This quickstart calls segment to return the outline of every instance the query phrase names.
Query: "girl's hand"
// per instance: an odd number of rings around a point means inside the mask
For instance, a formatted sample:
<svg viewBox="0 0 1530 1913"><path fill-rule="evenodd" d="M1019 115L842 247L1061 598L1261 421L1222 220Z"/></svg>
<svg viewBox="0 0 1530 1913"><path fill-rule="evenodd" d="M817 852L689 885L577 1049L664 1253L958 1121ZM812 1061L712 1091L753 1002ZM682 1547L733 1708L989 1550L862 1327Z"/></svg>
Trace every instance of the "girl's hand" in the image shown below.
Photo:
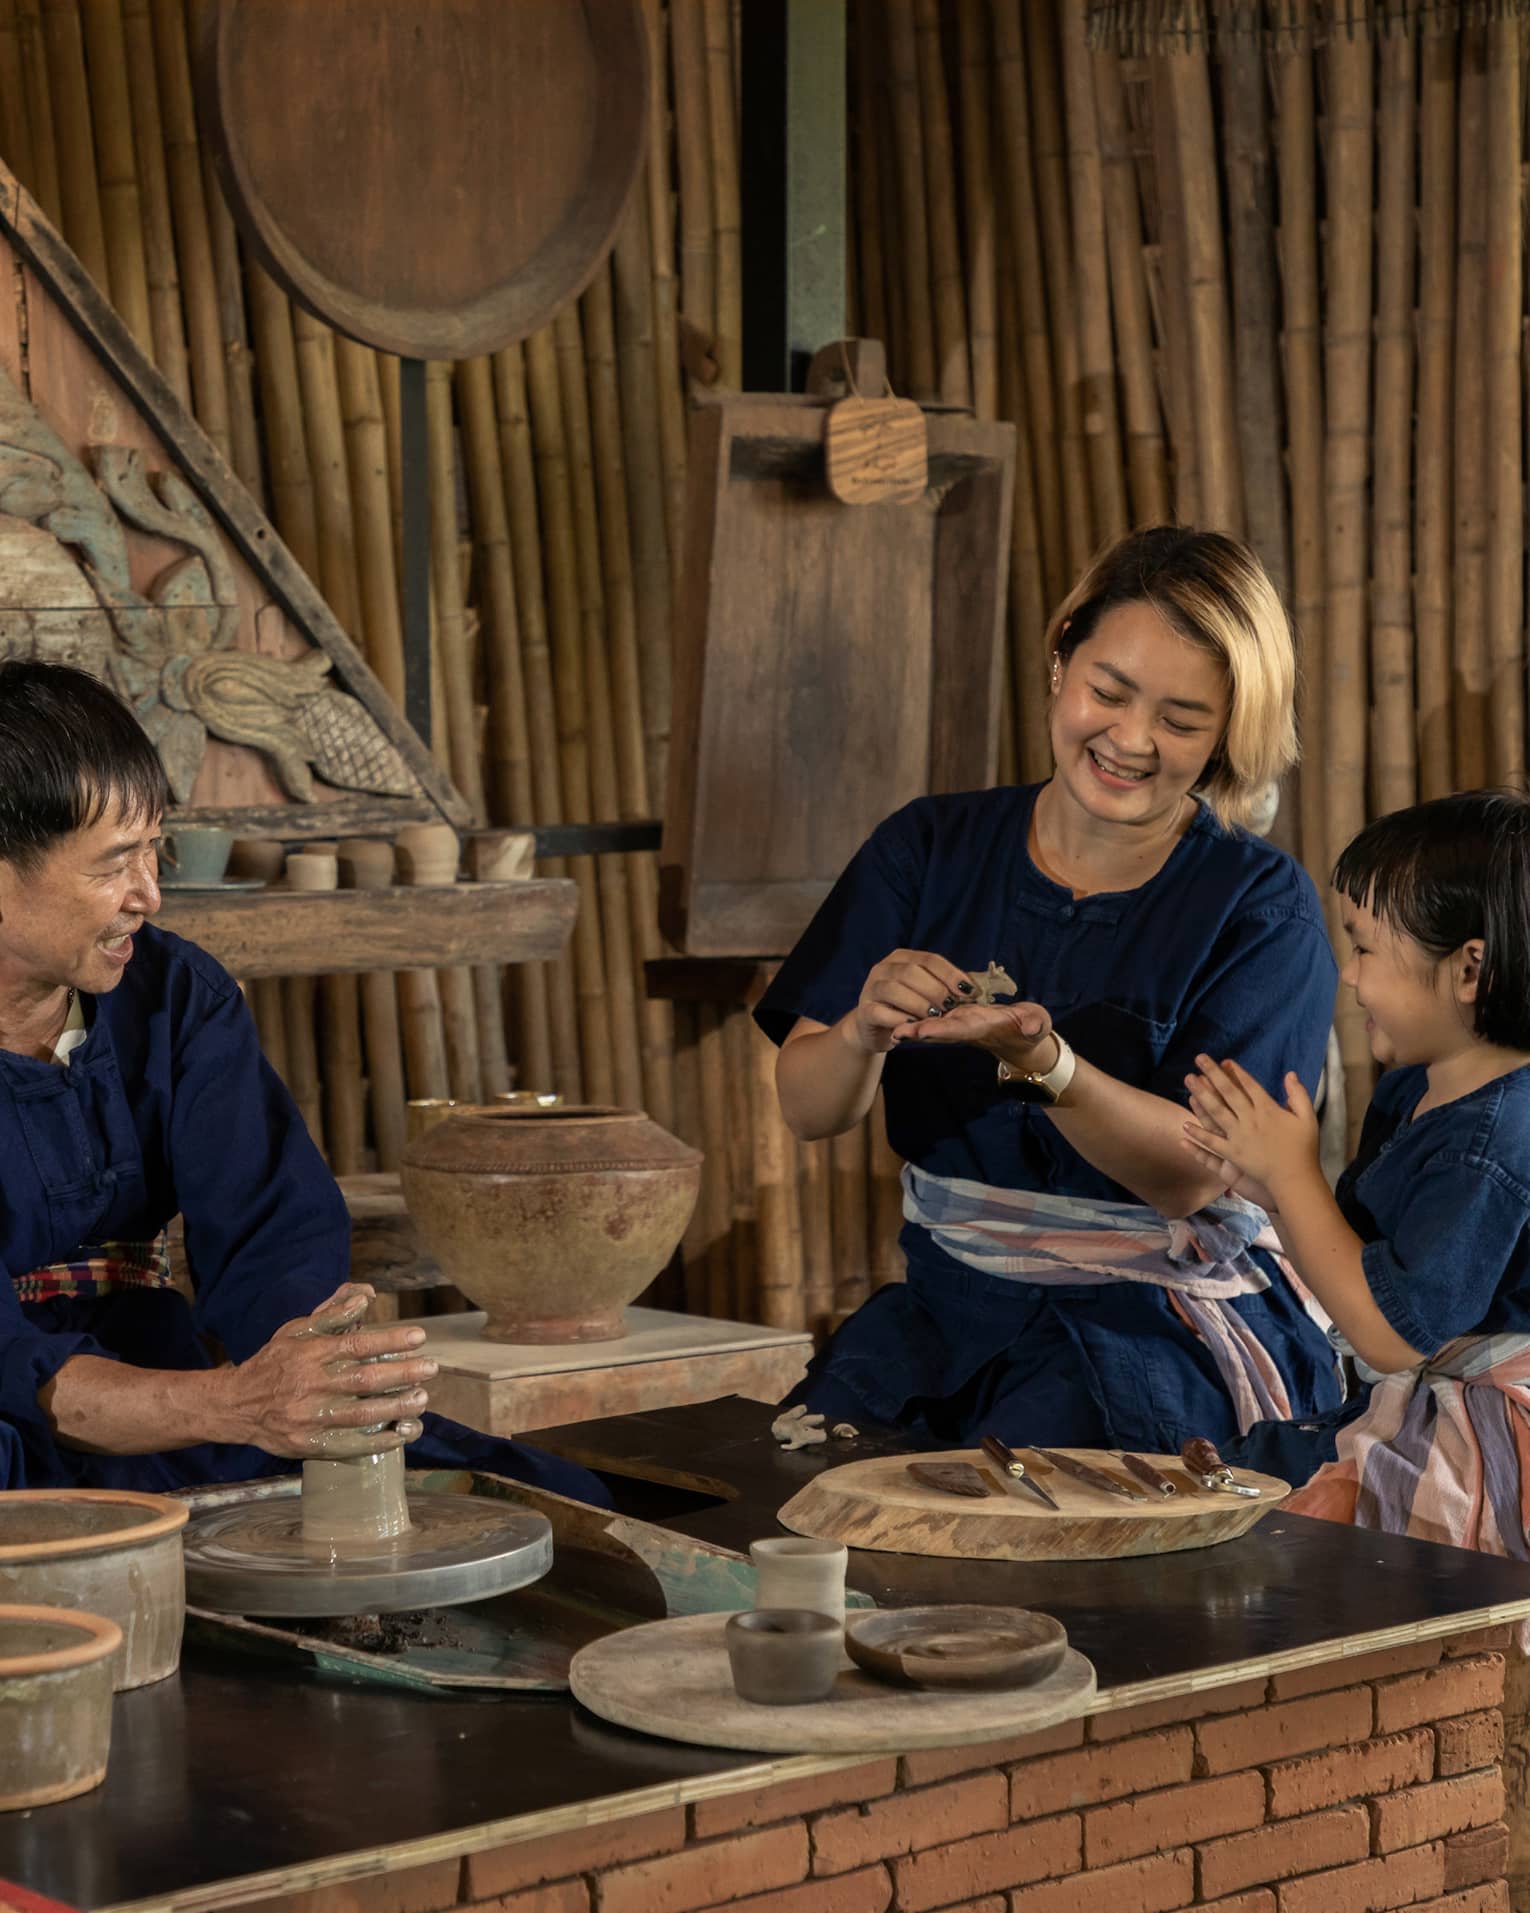
<svg viewBox="0 0 1530 1913"><path fill-rule="evenodd" d="M886 1053L894 1047L895 1035L913 1020L939 1019L971 997L974 987L967 973L936 953L898 949L878 963L869 974L855 1010L839 1025L852 1047L865 1054Z"/></svg>
<svg viewBox="0 0 1530 1913"><path fill-rule="evenodd" d="M1227 1193L1238 1196L1271 1214L1276 1212L1278 1206L1271 1191L1255 1178L1240 1171L1237 1165L1218 1152L1190 1141L1187 1136L1183 1145L1200 1167L1224 1182Z"/></svg>
<svg viewBox="0 0 1530 1913"><path fill-rule="evenodd" d="M1183 1125L1187 1140L1207 1155L1235 1167L1239 1174L1261 1184L1275 1207L1283 1183L1318 1166L1318 1122L1301 1080L1291 1072L1284 1079L1287 1101L1282 1109L1248 1073L1231 1060L1220 1065L1204 1054L1196 1058L1197 1074L1187 1079L1194 1120Z"/></svg>
<svg viewBox="0 0 1530 1913"><path fill-rule="evenodd" d="M1048 1011L1036 1003L963 1005L935 1020L904 1023L893 1032L894 1043L922 1042L973 1045L987 1050L1021 1074L1050 1067L1057 1061L1058 1052Z"/></svg>

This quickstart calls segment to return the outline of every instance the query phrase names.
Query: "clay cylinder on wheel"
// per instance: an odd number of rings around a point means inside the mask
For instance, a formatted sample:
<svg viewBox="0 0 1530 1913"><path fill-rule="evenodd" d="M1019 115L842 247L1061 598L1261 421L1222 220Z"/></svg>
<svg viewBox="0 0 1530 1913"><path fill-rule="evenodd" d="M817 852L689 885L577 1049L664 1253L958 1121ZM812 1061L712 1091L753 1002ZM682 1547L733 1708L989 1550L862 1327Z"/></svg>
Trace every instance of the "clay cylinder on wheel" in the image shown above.
<svg viewBox="0 0 1530 1913"><path fill-rule="evenodd" d="M624 1334L622 1311L664 1267L690 1220L699 1189L701 1156L639 1111L576 1105L553 1109L511 1106L462 1108L408 1144L401 1159L402 1192L423 1244L451 1282L487 1313L486 1337L506 1342L551 1343L615 1340Z"/></svg>

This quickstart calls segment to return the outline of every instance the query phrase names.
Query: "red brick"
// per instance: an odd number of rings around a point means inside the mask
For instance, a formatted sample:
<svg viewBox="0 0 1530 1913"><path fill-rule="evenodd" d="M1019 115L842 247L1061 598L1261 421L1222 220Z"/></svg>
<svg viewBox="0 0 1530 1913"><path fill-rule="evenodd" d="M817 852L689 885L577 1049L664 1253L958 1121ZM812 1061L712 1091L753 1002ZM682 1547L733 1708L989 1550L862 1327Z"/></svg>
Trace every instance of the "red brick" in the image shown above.
<svg viewBox="0 0 1530 1913"><path fill-rule="evenodd" d="M1387 1792L1431 1779L1435 1760L1434 1735L1424 1727L1400 1734L1278 1764L1269 1769L1269 1817L1273 1820Z"/></svg>
<svg viewBox="0 0 1530 1913"><path fill-rule="evenodd" d="M1448 1661L1436 1669L1376 1684L1376 1729L1379 1734L1395 1731L1423 1723L1502 1705L1504 1660L1500 1653L1477 1658Z"/></svg>
<svg viewBox="0 0 1530 1913"><path fill-rule="evenodd" d="M1265 1785L1260 1773L1241 1773L1144 1794L1084 1813L1085 1864L1091 1868L1258 1826L1265 1817Z"/></svg>
<svg viewBox="0 0 1530 1913"><path fill-rule="evenodd" d="M1443 1652L1448 1657L1473 1656L1487 1652L1506 1652L1512 1644L1516 1623L1504 1623L1477 1629L1448 1638L1443 1644Z"/></svg>
<svg viewBox="0 0 1530 1913"><path fill-rule="evenodd" d="M1441 1647L1439 1641L1427 1641L1368 1653L1344 1654L1316 1665L1274 1674L1271 1681L1271 1699L1279 1701L1295 1699L1361 1682L1386 1678L1435 1666L1440 1659Z"/></svg>
<svg viewBox="0 0 1530 1913"><path fill-rule="evenodd" d="M1499 1823L1454 1834L1445 1840L1445 1888L1448 1892L1490 1881L1505 1874L1508 1865L1509 1835L1508 1825Z"/></svg>
<svg viewBox="0 0 1530 1913"><path fill-rule="evenodd" d="M1420 1904L1415 1913L1510 1913L1511 1903L1507 1881L1502 1878Z"/></svg>
<svg viewBox="0 0 1530 1913"><path fill-rule="evenodd" d="M900 1792L866 1807L816 1816L811 1822L812 1872L816 1875L840 1873L879 1860L1005 1827L1008 1821L1008 1787L1003 1773L987 1772L936 1787Z"/></svg>
<svg viewBox="0 0 1530 1913"><path fill-rule="evenodd" d="M1048 1820L1030 1822L893 1861L900 1913L928 1913L928 1909L945 1908L952 1902L1075 1872L1081 1863L1081 1827L1078 1814L1067 1814Z"/></svg>
<svg viewBox="0 0 1530 1913"><path fill-rule="evenodd" d="M1187 1725L1155 1734L1090 1746L1070 1753L1025 1763L1011 1770L1010 1817L1016 1820L1039 1817L1068 1808L1096 1804L1130 1794L1161 1788L1190 1780L1192 1771L1193 1733Z"/></svg>
<svg viewBox="0 0 1530 1913"><path fill-rule="evenodd" d="M1384 1797L1372 1803L1374 1848L1379 1853L1393 1852L1467 1829L1490 1825L1501 1817L1505 1806L1502 1770L1495 1768L1484 1772L1433 1782Z"/></svg>
<svg viewBox="0 0 1530 1913"><path fill-rule="evenodd" d="M1252 1891L1217 1900L1211 1903L1201 1902L1197 1903L1196 1913L1276 1913L1277 1903L1274 1889L1260 1888Z"/></svg>
<svg viewBox="0 0 1530 1913"><path fill-rule="evenodd" d="M1084 1743L1084 1720L1076 1718L1038 1733L994 1743L943 1749L932 1749L904 1755L902 1781L905 1786L912 1787L947 1779L957 1774L1075 1748Z"/></svg>
<svg viewBox="0 0 1530 1913"><path fill-rule="evenodd" d="M813 1811L870 1800L891 1793L897 1781L897 1761L891 1758L864 1765L692 1803L691 1810L691 1837L701 1840L804 1815Z"/></svg>
<svg viewBox="0 0 1530 1913"><path fill-rule="evenodd" d="M798 1883L808 1872L808 1838L806 1826L799 1822L689 1847L683 1851L615 1868L605 1874L600 1883L601 1913L681 1913L731 1899L744 1881L763 1891Z"/></svg>
<svg viewBox="0 0 1530 1913"><path fill-rule="evenodd" d="M1362 1907L1368 1913L1410 1905L1441 1890L1443 1882L1443 1850L1439 1843L1285 1881L1279 1888L1279 1913L1353 1913Z"/></svg>
<svg viewBox="0 0 1530 1913"><path fill-rule="evenodd" d="M1221 1774L1369 1738L1372 1732L1373 1704L1371 1688L1360 1686L1198 1724L1196 1731L1198 1773Z"/></svg>
<svg viewBox="0 0 1530 1913"><path fill-rule="evenodd" d="M1200 1894L1212 1899L1252 1885L1285 1879L1293 1875L1342 1865L1366 1858L1370 1852L1369 1815L1363 1807L1353 1806L1282 1822L1215 1841L1198 1848Z"/></svg>
<svg viewBox="0 0 1530 1913"><path fill-rule="evenodd" d="M837 1876L831 1880L810 1881L738 1899L726 1898L707 1913L712 1913L780 1913L884 1913L892 1898L892 1882L886 1868L880 1865L856 1873ZM1001 1901L996 1900L972 1913L1005 1913ZM960 1909L951 1909L949 1913L960 1913Z"/></svg>
<svg viewBox="0 0 1530 1913"><path fill-rule="evenodd" d="M1442 1777L1460 1774L1502 1762L1505 1742L1503 1714L1495 1709L1457 1717L1451 1720L1438 1722L1434 1730L1437 1746L1437 1773Z"/></svg>
<svg viewBox="0 0 1530 1913"><path fill-rule="evenodd" d="M1103 1906L1111 1913L1165 1913L1189 1905L1194 1896L1194 1854L1187 1848L1020 1889L1010 1896L1010 1913L1098 1913Z"/></svg>
<svg viewBox="0 0 1530 1913"><path fill-rule="evenodd" d="M249 1913L431 1913L455 1905L459 1894L460 1862L454 1859L331 1883L319 1888L273 1896L251 1903Z"/></svg>
<svg viewBox="0 0 1530 1913"><path fill-rule="evenodd" d="M587 1826L465 1855L462 1896L467 1901L490 1899L523 1887L599 1869L635 1858L679 1849L685 1838L685 1810L678 1806L602 1824Z"/></svg>
<svg viewBox="0 0 1530 1913"><path fill-rule="evenodd" d="M1111 1740L1217 1714L1239 1711L1263 1704L1266 1694L1267 1682L1262 1678L1090 1715L1086 1724L1086 1737L1093 1741Z"/></svg>
<svg viewBox="0 0 1530 1913"><path fill-rule="evenodd" d="M583 1879L568 1879L553 1884L536 1887L499 1897L492 1903L496 1913L590 1913L589 1888Z"/></svg>

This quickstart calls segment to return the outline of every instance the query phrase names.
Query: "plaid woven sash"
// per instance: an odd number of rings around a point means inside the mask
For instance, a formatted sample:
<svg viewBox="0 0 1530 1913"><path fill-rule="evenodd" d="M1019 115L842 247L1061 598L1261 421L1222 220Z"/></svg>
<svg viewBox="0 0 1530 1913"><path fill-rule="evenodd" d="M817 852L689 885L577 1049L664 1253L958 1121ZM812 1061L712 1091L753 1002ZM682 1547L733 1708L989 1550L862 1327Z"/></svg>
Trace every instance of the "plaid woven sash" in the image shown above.
<svg viewBox="0 0 1530 1913"><path fill-rule="evenodd" d="M33 1304L58 1297L94 1298L117 1290L136 1288L166 1288L175 1286L167 1250L167 1233L163 1231L150 1242L114 1242L88 1246L79 1259L52 1264L12 1278L19 1301Z"/></svg>

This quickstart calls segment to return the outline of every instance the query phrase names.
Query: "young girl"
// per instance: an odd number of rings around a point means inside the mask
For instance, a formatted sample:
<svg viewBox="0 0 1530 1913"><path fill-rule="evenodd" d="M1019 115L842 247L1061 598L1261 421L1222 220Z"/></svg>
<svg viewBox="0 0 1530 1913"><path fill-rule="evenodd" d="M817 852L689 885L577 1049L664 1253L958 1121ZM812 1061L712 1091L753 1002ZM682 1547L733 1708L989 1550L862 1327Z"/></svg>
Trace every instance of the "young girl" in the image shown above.
<svg viewBox="0 0 1530 1913"><path fill-rule="evenodd" d="M1341 976L1365 1012L1372 1053L1386 1069L1367 1112L1357 1156L1331 1194L1319 1167L1317 1120L1300 1080L1288 1075L1284 1108L1235 1063L1198 1056L1185 1139L1202 1166L1219 1163L1233 1188L1270 1212L1287 1256L1363 1365L1380 1374L1366 1408L1338 1432L1338 1454L1286 1506L1301 1512L1525 1559L1530 1475L1530 798L1481 790L1437 800L1378 819L1346 848L1333 875L1353 953ZM1333 1453L1332 1424L1311 1428L1311 1464Z"/></svg>

